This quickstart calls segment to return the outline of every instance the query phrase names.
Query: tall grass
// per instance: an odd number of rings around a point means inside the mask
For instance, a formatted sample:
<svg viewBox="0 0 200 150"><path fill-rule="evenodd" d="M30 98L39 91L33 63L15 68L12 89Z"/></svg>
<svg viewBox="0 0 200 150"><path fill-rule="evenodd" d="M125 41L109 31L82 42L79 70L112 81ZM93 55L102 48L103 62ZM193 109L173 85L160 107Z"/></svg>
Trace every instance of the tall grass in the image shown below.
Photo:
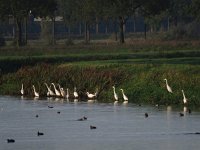
<svg viewBox="0 0 200 150"><path fill-rule="evenodd" d="M21 87L21 83L23 83L25 87L25 91L27 95L32 96L32 85L34 84L41 95L45 96L47 91L43 82L50 84L52 82L61 84L64 89L69 88L72 95L73 88L76 86L82 99L86 99L86 91L95 92L97 88L99 92L98 99L100 101L109 102L113 102L113 94L112 87L114 84L121 101L123 101L121 93L119 89L123 88L130 102L138 103L161 104L166 105L170 104L175 105L183 105L182 101L183 97L181 92L182 88L185 92L186 96L189 100L189 105L196 106L196 107L200 106L200 65L193 66L191 65L173 65L133 64L129 64L93 65L89 64L85 65L74 64L58 65L53 65L43 64L41 65L37 65L33 67L24 67L20 69L15 73L6 74L1 76L0 81L0 94L5 94L18 95ZM172 88L173 94L167 92L164 78L168 79L169 84Z"/></svg>
<svg viewBox="0 0 200 150"><path fill-rule="evenodd" d="M43 65L38 65L34 67L24 67L20 69L15 73L2 76L1 84L1 93L15 95L19 94L19 89L22 82L26 88L26 95L32 95L32 85L34 84L41 95L46 96L46 88L44 84L45 82L49 84L53 82L55 83L59 83L62 87L71 89L71 94L73 89L76 86L82 98L85 98L85 93L88 91L94 93L97 89L100 97L101 97L101 93L106 91L108 87L116 83L120 83L129 76L128 74L124 74L122 70L118 70L117 68L107 67L82 67L74 65L73 66L69 65L65 66L59 65L55 65L41 64Z"/></svg>

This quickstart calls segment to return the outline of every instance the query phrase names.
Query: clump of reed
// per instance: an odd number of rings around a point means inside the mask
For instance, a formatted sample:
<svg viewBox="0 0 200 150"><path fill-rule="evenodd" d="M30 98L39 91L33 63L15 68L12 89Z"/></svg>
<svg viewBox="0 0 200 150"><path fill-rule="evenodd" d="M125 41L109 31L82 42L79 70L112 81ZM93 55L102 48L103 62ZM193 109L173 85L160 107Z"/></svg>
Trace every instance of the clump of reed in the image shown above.
<svg viewBox="0 0 200 150"><path fill-rule="evenodd" d="M110 87L116 83L120 83L128 78L128 74L124 74L123 70L120 70L116 68L108 67L102 66L104 67L86 67L75 65L69 65L65 66L59 65L53 65L44 64L40 65L37 65L33 67L23 67L15 73L4 75L1 80L1 87L3 87L0 92L4 94L17 95L19 94L21 85L23 82L25 89L26 95L32 96L33 94L32 85L34 84L37 89L41 95L45 96L47 91L44 83L48 83L49 85L53 82L54 84L59 83L64 89L69 88L72 94L74 87L76 87L80 95L80 97L85 98L85 94L87 91L95 93L97 90L100 97L101 98L105 97L106 93L105 91Z"/></svg>
<svg viewBox="0 0 200 150"><path fill-rule="evenodd" d="M119 101L123 102L121 91L118 89L123 88L126 94L129 98L129 102L136 103L147 103L155 105L157 104L162 105L183 105L182 101L183 97L181 91L183 89L188 100L188 105L195 106L200 106L200 65L169 65L161 64L163 65L155 64L127 64L119 65L121 64L105 65L86 65L76 64L56 65L43 64L32 67L23 67L16 72L16 73L1 75L0 82L0 93L2 94L19 95L22 82L24 84L26 95L33 96L32 87L33 83L41 95L46 96L47 89L44 84L45 82L49 84L52 82L60 84L64 89L69 88L71 93L73 92L73 88L76 87L82 99L86 99L86 91L93 93L98 89L98 100L101 102L114 102L112 85L115 85L117 93L119 97ZM164 78L167 78L169 84L172 88L173 92L172 94L167 91Z"/></svg>
<svg viewBox="0 0 200 150"><path fill-rule="evenodd" d="M199 106L200 104L200 98L199 100L200 94L199 92L200 88L200 66L182 65L134 65L131 67L133 71L132 79L122 85L127 91L130 101L137 103L144 103L166 105L183 105L183 98L181 90L183 89L185 92L186 96L189 100L188 104L191 105ZM170 86L172 87L173 92L172 94L167 91L166 86L164 79L165 78L167 78Z"/></svg>

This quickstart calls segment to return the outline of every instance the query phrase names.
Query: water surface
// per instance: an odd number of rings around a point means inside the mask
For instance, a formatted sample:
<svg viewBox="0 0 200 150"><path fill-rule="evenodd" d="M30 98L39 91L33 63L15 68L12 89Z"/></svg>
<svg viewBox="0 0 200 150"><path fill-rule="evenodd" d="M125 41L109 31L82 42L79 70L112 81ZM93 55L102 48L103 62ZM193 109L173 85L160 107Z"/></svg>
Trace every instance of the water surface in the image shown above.
<svg viewBox="0 0 200 150"><path fill-rule="evenodd" d="M179 113L184 110L179 110L168 107L164 107L160 108L151 106L139 106L132 104L124 105L120 104L116 105L96 102L97 103L77 102L77 103L60 100L35 100L26 98L23 100L19 97L0 96L0 150L81 150L153 150L157 149L170 150L200 150L200 135L195 133L200 132L200 113L193 111L191 115L184 111L184 117L179 117ZM7 143L6 138L11 138L15 139L15 143ZM76 120L84 116L89 118L85 121L78 121ZM37 131L43 132L44 136L37 136ZM94 125L98 128L94 130L90 129L90 125ZM146 111L149 115L149 118L145 118L144 114ZM53 108L48 108L48 106L53 106ZM60 114L56 113L60 110ZM34 117L38 114L38 118Z"/></svg>

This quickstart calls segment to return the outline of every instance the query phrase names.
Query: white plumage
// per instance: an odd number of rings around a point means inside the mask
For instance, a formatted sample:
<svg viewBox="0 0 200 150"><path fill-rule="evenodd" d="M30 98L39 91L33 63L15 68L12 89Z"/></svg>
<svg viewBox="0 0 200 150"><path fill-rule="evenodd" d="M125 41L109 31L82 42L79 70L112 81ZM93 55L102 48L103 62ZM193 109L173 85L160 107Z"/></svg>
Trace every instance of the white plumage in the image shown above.
<svg viewBox="0 0 200 150"><path fill-rule="evenodd" d="M48 83L43 83L46 85L48 92L47 91L47 96L55 96L55 93L50 89L51 85L50 87L46 84Z"/></svg>
<svg viewBox="0 0 200 150"><path fill-rule="evenodd" d="M76 90L76 87L74 87L74 94L73 92L75 99L78 98L78 94Z"/></svg>
<svg viewBox="0 0 200 150"><path fill-rule="evenodd" d="M128 102L128 97L124 94L124 90L123 89L119 89L123 92L122 93L124 101L123 104L127 104Z"/></svg>
<svg viewBox="0 0 200 150"><path fill-rule="evenodd" d="M58 84L60 92L60 95L64 98L66 94L64 90L60 85L61 84Z"/></svg>
<svg viewBox="0 0 200 150"><path fill-rule="evenodd" d="M35 97L39 97L39 93L37 91L36 93L35 86L33 84L33 89L34 95Z"/></svg>
<svg viewBox="0 0 200 150"><path fill-rule="evenodd" d="M182 89L183 99L183 103L186 104L188 100L185 96L185 94L183 90Z"/></svg>
<svg viewBox="0 0 200 150"><path fill-rule="evenodd" d="M67 87L67 89L66 98L69 99L69 91Z"/></svg>
<svg viewBox="0 0 200 150"><path fill-rule="evenodd" d="M59 97L62 95L60 93L56 88L54 83L50 83L53 85L56 96L60 96Z"/></svg>
<svg viewBox="0 0 200 150"><path fill-rule="evenodd" d="M22 96L24 95L24 90L23 83L20 91Z"/></svg>
<svg viewBox="0 0 200 150"><path fill-rule="evenodd" d="M118 103L118 95L117 95L115 90L115 86L113 86L114 97L115 101L114 103Z"/></svg>
<svg viewBox="0 0 200 150"><path fill-rule="evenodd" d="M168 92L173 93L171 88L168 84L168 83L167 79L163 79L166 81L166 85Z"/></svg>
<svg viewBox="0 0 200 150"><path fill-rule="evenodd" d="M86 92L88 98L95 98L97 93L93 94L88 92Z"/></svg>

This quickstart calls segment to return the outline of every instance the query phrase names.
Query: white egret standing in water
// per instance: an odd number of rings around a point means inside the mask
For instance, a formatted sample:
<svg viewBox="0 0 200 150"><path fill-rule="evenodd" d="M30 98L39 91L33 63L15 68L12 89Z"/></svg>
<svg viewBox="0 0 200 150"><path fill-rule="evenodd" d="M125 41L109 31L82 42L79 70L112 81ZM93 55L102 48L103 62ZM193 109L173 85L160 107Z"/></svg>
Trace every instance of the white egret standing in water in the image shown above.
<svg viewBox="0 0 200 150"><path fill-rule="evenodd" d="M61 96L64 98L66 94L64 90L60 85L61 84L58 84Z"/></svg>
<svg viewBox="0 0 200 150"><path fill-rule="evenodd" d="M39 93L37 92L36 92L34 84L32 87L33 87L34 96L37 97L39 97Z"/></svg>
<svg viewBox="0 0 200 150"><path fill-rule="evenodd" d="M185 96L185 94L183 90L182 89L183 99L183 103L186 104L188 100Z"/></svg>
<svg viewBox="0 0 200 150"><path fill-rule="evenodd" d="M124 90L123 89L119 89L123 92L122 93L124 101L123 104L127 104L128 102L128 97L124 94Z"/></svg>
<svg viewBox="0 0 200 150"><path fill-rule="evenodd" d="M55 96L54 92L50 89L51 85L50 87L46 84L48 83L43 83L46 85L48 92L47 91L47 96Z"/></svg>
<svg viewBox="0 0 200 150"><path fill-rule="evenodd" d="M60 92L57 90L54 83L50 83L53 85L56 96L61 96Z"/></svg>
<svg viewBox="0 0 200 150"><path fill-rule="evenodd" d="M22 96L24 95L24 89L23 84L22 82L22 86L20 91Z"/></svg>
<svg viewBox="0 0 200 150"><path fill-rule="evenodd" d="M95 98L97 93L93 94L88 92L86 92L88 98Z"/></svg>
<svg viewBox="0 0 200 150"><path fill-rule="evenodd" d="M76 90L76 87L74 87L74 93L73 93L76 100L78 98L78 94Z"/></svg>
<svg viewBox="0 0 200 150"><path fill-rule="evenodd" d="M115 90L115 86L113 86L113 90L114 94L115 102L114 101L115 104L118 103L118 95L117 95Z"/></svg>
<svg viewBox="0 0 200 150"><path fill-rule="evenodd" d="M67 91L66 95L67 101L69 98L69 91L67 87Z"/></svg>
<svg viewBox="0 0 200 150"><path fill-rule="evenodd" d="M168 92L173 93L171 88L168 84L168 83L167 79L163 79L166 81L166 85Z"/></svg>

